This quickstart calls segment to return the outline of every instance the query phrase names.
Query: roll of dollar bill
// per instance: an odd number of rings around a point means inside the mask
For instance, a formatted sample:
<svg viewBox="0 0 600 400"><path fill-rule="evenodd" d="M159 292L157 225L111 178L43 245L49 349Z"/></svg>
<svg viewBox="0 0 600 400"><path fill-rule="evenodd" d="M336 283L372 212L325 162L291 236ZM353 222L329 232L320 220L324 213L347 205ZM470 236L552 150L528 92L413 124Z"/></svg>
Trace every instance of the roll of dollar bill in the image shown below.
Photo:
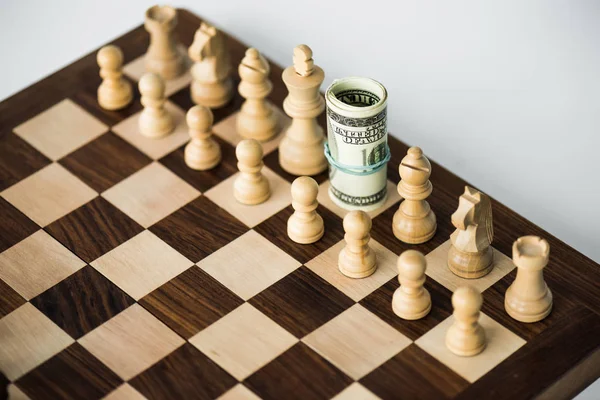
<svg viewBox="0 0 600 400"><path fill-rule="evenodd" d="M360 209L366 211L374 210L383 204L387 196L386 186L387 182L387 163L390 157L387 142L387 92L384 86L372 79L359 77L350 77L333 81L326 92L328 142L325 150L329 165L330 186L329 195L334 203L345 209Z"/></svg>

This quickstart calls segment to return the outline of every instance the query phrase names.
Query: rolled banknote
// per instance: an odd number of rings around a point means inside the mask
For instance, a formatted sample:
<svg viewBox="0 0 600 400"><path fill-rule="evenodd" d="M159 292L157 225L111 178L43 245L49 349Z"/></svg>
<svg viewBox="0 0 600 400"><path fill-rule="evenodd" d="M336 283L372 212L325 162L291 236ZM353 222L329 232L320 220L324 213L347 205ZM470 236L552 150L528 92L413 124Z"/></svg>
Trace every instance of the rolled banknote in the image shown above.
<svg viewBox="0 0 600 400"><path fill-rule="evenodd" d="M328 142L326 148L326 155L329 162L330 187L329 195L336 204L345 209L360 209L366 211L375 209L382 205L387 196L386 185L386 165L389 158L389 150L387 144L387 92L383 84L368 78L350 77L334 81L326 91Z"/></svg>

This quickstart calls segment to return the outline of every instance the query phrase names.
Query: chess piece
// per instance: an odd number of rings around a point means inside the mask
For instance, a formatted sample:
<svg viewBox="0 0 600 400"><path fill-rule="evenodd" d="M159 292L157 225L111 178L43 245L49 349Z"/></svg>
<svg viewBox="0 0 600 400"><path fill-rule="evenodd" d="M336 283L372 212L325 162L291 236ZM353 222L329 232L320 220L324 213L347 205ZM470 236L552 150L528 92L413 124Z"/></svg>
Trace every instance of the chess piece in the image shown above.
<svg viewBox="0 0 600 400"><path fill-rule="evenodd" d="M250 205L255 205L265 202L270 196L270 188L268 180L264 177L261 171L264 165L262 160L263 152L261 144L257 141L253 139L247 139L241 141L236 148L236 154L238 161L238 168L240 172L234 183L234 196L237 201L243 204Z"/></svg>
<svg viewBox="0 0 600 400"><path fill-rule="evenodd" d="M470 279L482 277L491 271L493 267L493 251L491 245L493 238L493 229L491 201L488 196L466 185L465 192L460 196L458 210L451 216L451 220L456 229L451 235L451 245L448 255L448 268L459 277Z"/></svg>
<svg viewBox="0 0 600 400"><path fill-rule="evenodd" d="M446 337L446 346L454 354L467 357L476 355L482 352L486 345L486 339L485 332L479 322L480 311L483 301L481 293L477 290L468 286L457 288L452 297L452 304L454 309L453 316L454 320L447 332Z"/></svg>
<svg viewBox="0 0 600 400"><path fill-rule="evenodd" d="M315 211L318 205L317 198L319 188L317 183L314 179L304 176L295 179L291 187L292 205L295 211L288 220L287 227L288 236L292 241L302 244L309 244L317 241L324 235L324 223L322 217Z"/></svg>
<svg viewBox="0 0 600 400"><path fill-rule="evenodd" d="M150 44L145 57L146 71L158 74L164 79L169 80L177 77L185 72L187 66L185 53L178 46L174 30L178 22L176 10L172 7L155 5L147 10L145 16L145 28L150 35Z"/></svg>
<svg viewBox="0 0 600 400"><path fill-rule="evenodd" d="M426 269L426 260L424 256L421 252L414 250L407 250L400 255L397 263L400 286L394 293L392 300L392 308L395 314L401 318L407 320L416 320L424 317L431 311L431 297L428 291L423 287L426 277L425 273Z"/></svg>
<svg viewBox="0 0 600 400"><path fill-rule="evenodd" d="M318 124L316 118L323 112L325 105L323 97L319 91L324 78L324 71L319 67L314 65L312 57L312 51L307 45L299 45L294 50L294 65L285 69L281 76L289 92L283 104L286 114L292 118L292 122L285 132L285 135L279 146L279 161L282 168L289 173L295 175L316 175L326 170L327 162L324 153L324 137L323 130Z"/></svg>
<svg viewBox="0 0 600 400"><path fill-rule="evenodd" d="M401 179L398 185L398 192L404 200L400 204L399 208L393 217L393 233L400 241L410 244L419 244L430 240L434 235L437 229L436 218L426 199L432 192L432 185L429 179L431 172L431 165L419 147L411 147L400 163L399 172Z"/></svg>
<svg viewBox="0 0 600 400"><path fill-rule="evenodd" d="M231 71L232 67L225 39L222 33L213 26L203 22L195 34L193 43L188 50L189 57L195 62L191 69L192 81L190 90L192 101L196 104L212 108L218 108L227 104L233 96L233 81L231 75Z"/></svg>
<svg viewBox="0 0 600 400"><path fill-rule="evenodd" d="M505 295L505 309L510 316L520 322L530 323L542 320L551 312L553 303L552 294L543 278L543 270L548 262L550 249L547 240L534 236L523 236L513 243L513 260L518 269L515 280L508 288Z"/></svg>
<svg viewBox="0 0 600 400"><path fill-rule="evenodd" d="M97 54L97 62L100 68L100 75L103 80L97 91L99 105L106 110L118 110L123 108L131 103L133 96L131 83L122 77L123 53L119 47L113 45L109 45L100 49Z"/></svg>
<svg viewBox="0 0 600 400"><path fill-rule="evenodd" d="M139 119L139 130L142 135L153 138L159 138L171 133L174 128L174 122L172 117L169 112L165 109L165 83L159 75L151 73L145 73L139 81L139 90L141 94L141 102L144 107Z"/></svg>
<svg viewBox="0 0 600 400"><path fill-rule="evenodd" d="M185 148L184 156L186 164L191 168L197 170L208 170L215 167L221 160L221 150L219 145L212 137L213 114L209 108L197 105L191 108L188 112L186 118L191 139Z"/></svg>
<svg viewBox="0 0 600 400"><path fill-rule="evenodd" d="M363 278L372 275L376 269L376 255L369 246L370 236L370 232L372 224L371 219L364 211L355 210L348 213L343 220L343 224L345 235L346 246L340 251L338 259L338 267L341 273L350 278Z"/></svg>
<svg viewBox="0 0 600 400"><path fill-rule="evenodd" d="M255 48L249 48L246 53L239 66L239 74L241 78L241 82L239 86L239 92L242 97L246 99L242 106L240 111L237 116L237 131L239 135L245 138L254 139L261 141L267 141L274 137L278 132L278 117L271 103L266 98L272 90L272 84L269 79L270 67L265 58Z"/></svg>

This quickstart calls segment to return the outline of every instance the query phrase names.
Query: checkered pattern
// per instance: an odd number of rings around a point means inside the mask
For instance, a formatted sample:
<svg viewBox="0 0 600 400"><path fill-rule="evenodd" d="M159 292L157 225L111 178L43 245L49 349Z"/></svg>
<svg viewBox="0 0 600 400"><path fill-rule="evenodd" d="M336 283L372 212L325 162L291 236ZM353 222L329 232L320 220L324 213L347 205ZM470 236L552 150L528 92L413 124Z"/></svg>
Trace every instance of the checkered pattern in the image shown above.
<svg viewBox="0 0 600 400"><path fill-rule="evenodd" d="M378 257L377 273L360 281L346 278L337 271L337 256L343 245L342 219L345 212L329 202L326 192L329 183L323 173L317 179L321 187L319 212L327 225L324 237L314 245L296 245L285 236L286 221L291 214L290 177L277 166L278 138L265 145L265 171L274 195L264 204L250 207L238 204L232 197L232 183L237 173L234 146L240 139L235 130L235 110L229 115L216 114L214 130L223 153L223 162L212 171L193 171L185 166L182 149L188 139L184 113L188 105L189 75L169 84L169 108L178 124L173 134L162 139L147 139L137 133L138 101L119 113L105 112L83 100L91 95L78 93L22 124L0 142L0 171L5 177L0 186L0 212L5 223L0 228L0 368L12 382L11 393L32 398L188 398L263 399L335 397L339 399L390 397L401 394L411 399L418 381L421 399L452 396L439 382L449 382L456 394L514 353L526 340L492 319L500 309L491 309L481 318L490 339L487 351L466 361L447 352L442 339L451 317L450 292L460 283L440 261L447 250L443 228L428 245L429 265L427 287L433 297L433 311L420 321L402 321L391 312L390 300L397 286L396 256L408 248L391 236L391 217L399 202L392 180L388 184L390 199L373 214L372 246ZM480 283L485 298L500 297L512 264L497 251L502 266ZM140 77L140 58L127 65L124 72L134 81ZM60 144L47 139L46 125L63 138ZM425 381L420 370L436 371L438 381ZM242 103L237 95L233 104Z"/></svg>

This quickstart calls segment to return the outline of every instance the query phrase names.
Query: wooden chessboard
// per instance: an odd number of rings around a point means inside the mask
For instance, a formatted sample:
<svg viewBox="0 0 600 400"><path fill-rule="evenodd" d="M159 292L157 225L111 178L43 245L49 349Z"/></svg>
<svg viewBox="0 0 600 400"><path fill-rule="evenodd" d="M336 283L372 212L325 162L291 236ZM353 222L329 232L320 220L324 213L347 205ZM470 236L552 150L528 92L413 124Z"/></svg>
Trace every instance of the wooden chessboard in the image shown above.
<svg viewBox="0 0 600 400"><path fill-rule="evenodd" d="M388 171L390 197L383 208L373 213L372 245L380 263L376 274L360 281L346 278L337 273L336 258L343 241L342 212L327 199L327 175L315 177L321 186L319 211L326 223L325 237L314 245L296 245L286 237L286 222L292 211L289 191L292 178L278 166L277 139L265 145L265 172L274 191L271 200L254 208L235 203L231 188L236 172L234 146L238 140L234 121L242 100L238 94L229 106L215 111L215 131L224 154L222 163L210 172L197 172L185 167L182 149L188 137L183 115L190 108L189 75L168 83L169 108L178 122L175 134L156 141L138 135L139 93L127 109L111 113L98 107L95 93L100 82L94 52L0 103L0 369L10 382L9 391L16 398L141 398L304 399L441 398L488 399L570 398L600 376L600 266L494 200L496 266L490 276L467 282L451 274L445 265L447 242L453 229L450 218L467 183L433 162L433 193L429 200L440 224L433 240L417 247L403 244L392 235L391 220L400 200L393 187L399 180L397 167L408 146L390 136L391 160ZM512 242L526 233L545 237L551 245L551 259L544 276L555 298L551 316L538 323L524 324L511 319L504 311L503 295L516 274L510 258ZM481 321L489 337L488 349L472 359L453 356L445 349L443 337L451 319L451 291L465 282L483 290L484 303ZM433 298L433 309L425 319L412 322L400 320L391 312L391 295L398 286L395 263L398 253L413 247L427 254L429 276L426 285ZM113 42L124 50L127 77L135 84L144 70L142 56L149 42L142 25ZM180 9L178 32L183 44L189 46L201 19ZM280 78L283 69L272 63L273 101L280 109L287 92ZM228 38L234 64L240 62L246 46L233 38Z"/></svg>

